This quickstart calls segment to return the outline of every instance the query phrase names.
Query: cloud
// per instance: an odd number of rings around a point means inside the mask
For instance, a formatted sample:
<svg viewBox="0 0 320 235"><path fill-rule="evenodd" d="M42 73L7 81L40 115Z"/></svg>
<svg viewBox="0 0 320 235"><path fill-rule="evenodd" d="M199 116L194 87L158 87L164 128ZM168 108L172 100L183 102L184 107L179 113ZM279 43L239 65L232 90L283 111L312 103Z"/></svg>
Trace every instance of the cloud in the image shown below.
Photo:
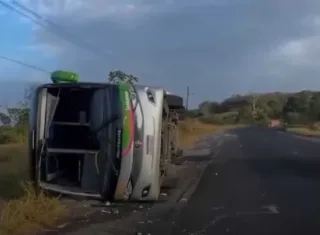
<svg viewBox="0 0 320 235"><path fill-rule="evenodd" d="M311 68L315 68L319 66L320 52L319 39L320 41L320 34L316 34L311 36L295 40L290 41L279 47L278 51L276 51L278 57L282 58L284 60L288 63L298 68L303 68L307 67Z"/></svg>
<svg viewBox="0 0 320 235"><path fill-rule="evenodd" d="M316 0L295 1L289 0L201 0L197 1L185 0L148 1L144 0L64 0L59 1L47 0L22 0L28 6L57 24L61 25L70 33L76 36L72 39L80 45L83 40L93 45L96 49L87 50L69 43L42 28L36 29L37 43L48 45L58 50L59 63L62 68L78 71L83 79L98 81L105 80L110 69L121 69L140 77L143 83L165 86L177 93L183 94L186 86L190 85L194 96L191 101L195 104L205 99L220 99L232 94L253 91L284 90L296 90L302 88L320 88L320 84L315 82L320 70L316 65L320 52L317 42L320 36L319 26L320 20L320 2Z"/></svg>
<svg viewBox="0 0 320 235"><path fill-rule="evenodd" d="M45 0L24 0L20 2L27 6L29 6L37 12L44 16L49 17L64 17L70 20L78 22L82 22L90 20L95 20L107 17L109 18L126 17L143 13L151 10L151 6L149 4L138 1L127 1L107 0L109 1L101 0L96 0L92 2L83 0L65 0L61 1Z"/></svg>
<svg viewBox="0 0 320 235"><path fill-rule="evenodd" d="M51 57L60 53L62 51L58 51L62 48L58 47L48 44L42 43L31 43L31 44L24 46L20 49L27 51L35 53L39 53L39 52L43 54L43 57Z"/></svg>

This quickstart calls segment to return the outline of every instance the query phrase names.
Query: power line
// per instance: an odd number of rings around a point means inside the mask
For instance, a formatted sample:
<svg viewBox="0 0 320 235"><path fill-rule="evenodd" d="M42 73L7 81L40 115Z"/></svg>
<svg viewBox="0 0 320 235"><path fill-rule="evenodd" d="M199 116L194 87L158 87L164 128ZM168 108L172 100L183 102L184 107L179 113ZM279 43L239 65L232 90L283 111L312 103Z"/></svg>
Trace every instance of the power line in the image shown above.
<svg viewBox="0 0 320 235"><path fill-rule="evenodd" d="M186 110L188 110L189 103L189 99L190 93L189 86L187 86L186 100Z"/></svg>
<svg viewBox="0 0 320 235"><path fill-rule="evenodd" d="M22 4L15 0L13 0L12 3L20 8L25 11L29 13L38 19L43 21L47 23L49 25L57 30L61 33L66 35L74 40L78 41L87 49L94 51L94 52L102 55L103 56L108 56L108 55L103 53L102 51L90 44L84 40L81 39L78 35L74 35L65 30L62 26L51 21L42 16L31 9Z"/></svg>
<svg viewBox="0 0 320 235"><path fill-rule="evenodd" d="M36 13L30 9L15 1L13 1L13 3L25 11L37 18L37 19L30 17L30 15L24 13L11 5L7 3L2 0L0 0L0 5L4 6L3 7L15 12L26 18L27 18L36 24L46 29L59 36L63 35L62 36L63 38L71 43L84 48L94 53L95 54L97 53L101 55L106 56L107 55L100 51L102 50L95 49L90 45L84 41L76 38L71 34L66 31L61 27L48 20ZM46 27L48 26L42 23L44 22L51 26L52 27ZM39 19L43 21L39 21L39 20Z"/></svg>
<svg viewBox="0 0 320 235"><path fill-rule="evenodd" d="M190 94L190 90L189 86L187 86L186 93L186 110L188 110L189 106L190 96L194 95L195 94L191 92Z"/></svg>
<svg viewBox="0 0 320 235"><path fill-rule="evenodd" d="M14 63L21 65L25 67L27 67L31 69L39 71L47 74L51 74L52 73L46 70L41 68L34 65L27 64L23 62L13 59L9 58L5 56L0 55L0 59L1 59Z"/></svg>
<svg viewBox="0 0 320 235"><path fill-rule="evenodd" d="M44 25L40 25L42 24L38 21L32 18L28 15L11 6L11 5L1 0L0 1L0 5L4 6L3 7L15 12L23 16L24 17L29 19L35 23L43 27L45 27Z"/></svg>

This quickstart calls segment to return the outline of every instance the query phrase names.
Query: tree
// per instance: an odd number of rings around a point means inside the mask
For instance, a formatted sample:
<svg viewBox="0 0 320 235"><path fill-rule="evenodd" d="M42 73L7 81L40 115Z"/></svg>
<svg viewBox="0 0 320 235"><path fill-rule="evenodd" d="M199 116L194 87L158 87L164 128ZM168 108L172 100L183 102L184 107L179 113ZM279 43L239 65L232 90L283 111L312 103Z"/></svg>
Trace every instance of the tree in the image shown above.
<svg viewBox="0 0 320 235"><path fill-rule="evenodd" d="M284 107L284 109L285 111L294 112L300 113L302 115L307 115L309 111L311 102L312 102L312 97L313 97L312 93L308 92L300 92L288 98L287 102Z"/></svg>
<svg viewBox="0 0 320 235"><path fill-rule="evenodd" d="M305 92L300 92L293 95L289 97L286 103L283 108L283 113L284 117L288 122L296 124L305 124L309 123L316 114L312 112L311 111L312 108L316 109L317 104L315 103L319 102L315 99L313 94L309 92L303 91ZM311 113L313 117L310 117Z"/></svg>
<svg viewBox="0 0 320 235"><path fill-rule="evenodd" d="M11 112L15 113L16 116L18 113L18 117L17 124L20 125L27 125L27 124L29 120L30 110L29 106L31 98L33 92L35 87L31 86L24 89L24 100L19 103L20 108L19 106L18 110L15 111L11 110ZM10 112L8 108L8 113Z"/></svg>
<svg viewBox="0 0 320 235"><path fill-rule="evenodd" d="M207 116L213 114L214 114L214 113L216 109L219 105L219 103L211 101L205 101L200 104L199 104L198 108L201 114L205 115L203 116Z"/></svg>
<svg viewBox="0 0 320 235"><path fill-rule="evenodd" d="M24 100L18 103L18 107L10 108L6 107L6 112L0 112L0 123L3 125L27 125L29 118L30 111L29 104L33 90L33 87L29 87L25 89L24 94Z"/></svg>
<svg viewBox="0 0 320 235"><path fill-rule="evenodd" d="M139 78L136 77L130 74L127 74L119 70L115 70L117 71L111 71L109 74L109 75L108 79L110 83L120 84L123 83L128 84L130 85L129 90L129 92L132 100L136 98L136 94L132 86L139 81Z"/></svg>
<svg viewBox="0 0 320 235"><path fill-rule="evenodd" d="M280 118L282 115L282 111L283 107L280 103L275 100L269 100L267 103L268 111L267 109L268 113L267 111L269 117L272 118Z"/></svg>
<svg viewBox="0 0 320 235"><path fill-rule="evenodd" d="M251 93L249 96L249 100L248 100L251 106L251 114L254 120L255 119L259 116L260 109L259 111L258 109L258 104L257 106L259 98L260 95L258 94Z"/></svg>
<svg viewBox="0 0 320 235"><path fill-rule="evenodd" d="M139 78L136 77L130 74L125 74L127 73L120 71L122 70L114 70L116 71L111 71L108 78L109 82L114 83L120 83L118 82L124 83L128 83L132 85L132 84L137 83L139 82Z"/></svg>
<svg viewBox="0 0 320 235"><path fill-rule="evenodd" d="M309 112L309 117L311 121L316 121L320 120L320 93L318 92L316 93L315 93L311 99L310 103Z"/></svg>
<svg viewBox="0 0 320 235"><path fill-rule="evenodd" d="M249 123L253 122L252 111L252 110L251 106L248 105L246 106L241 107L238 111L238 116L236 121L238 122L245 123Z"/></svg>
<svg viewBox="0 0 320 235"><path fill-rule="evenodd" d="M9 116L6 114L2 112L0 112L0 124L3 125L7 126L11 124L11 120Z"/></svg>
<svg viewBox="0 0 320 235"><path fill-rule="evenodd" d="M289 97L286 103L283 108L283 113L285 114L291 112L296 112L298 109L298 105L296 99L296 97L292 96L290 97Z"/></svg>

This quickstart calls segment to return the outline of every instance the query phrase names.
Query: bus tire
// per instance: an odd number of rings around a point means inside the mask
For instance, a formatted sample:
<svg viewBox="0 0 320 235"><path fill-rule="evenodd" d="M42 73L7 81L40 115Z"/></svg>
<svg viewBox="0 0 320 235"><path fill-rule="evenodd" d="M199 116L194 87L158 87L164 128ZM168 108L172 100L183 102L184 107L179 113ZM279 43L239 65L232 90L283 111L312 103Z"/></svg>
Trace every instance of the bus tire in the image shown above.
<svg viewBox="0 0 320 235"><path fill-rule="evenodd" d="M183 103L183 98L179 96L170 94L167 94L166 96L166 100L170 109L180 109L184 108Z"/></svg>

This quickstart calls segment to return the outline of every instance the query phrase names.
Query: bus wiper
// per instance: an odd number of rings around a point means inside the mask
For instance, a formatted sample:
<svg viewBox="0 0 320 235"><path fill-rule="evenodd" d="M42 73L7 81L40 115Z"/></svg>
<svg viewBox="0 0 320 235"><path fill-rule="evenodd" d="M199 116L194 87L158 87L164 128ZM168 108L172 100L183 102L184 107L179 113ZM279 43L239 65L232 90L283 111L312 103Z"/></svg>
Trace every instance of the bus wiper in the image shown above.
<svg viewBox="0 0 320 235"><path fill-rule="evenodd" d="M98 128L92 130L98 134L97 138L99 140L101 136L98 133L104 128L109 126L111 124L119 119L121 117L118 115L114 115L112 118L108 119L101 124ZM119 173L115 166L114 161L110 158L108 157L107 159L111 159L111 162L113 169L118 177ZM106 141L109 143L107 144L112 144L112 142L110 138L108 137L107 136Z"/></svg>
<svg viewBox="0 0 320 235"><path fill-rule="evenodd" d="M109 119L105 120L98 128L92 130L95 132L100 132L103 128L107 127L112 123L116 121L120 118L119 115L115 115Z"/></svg>

